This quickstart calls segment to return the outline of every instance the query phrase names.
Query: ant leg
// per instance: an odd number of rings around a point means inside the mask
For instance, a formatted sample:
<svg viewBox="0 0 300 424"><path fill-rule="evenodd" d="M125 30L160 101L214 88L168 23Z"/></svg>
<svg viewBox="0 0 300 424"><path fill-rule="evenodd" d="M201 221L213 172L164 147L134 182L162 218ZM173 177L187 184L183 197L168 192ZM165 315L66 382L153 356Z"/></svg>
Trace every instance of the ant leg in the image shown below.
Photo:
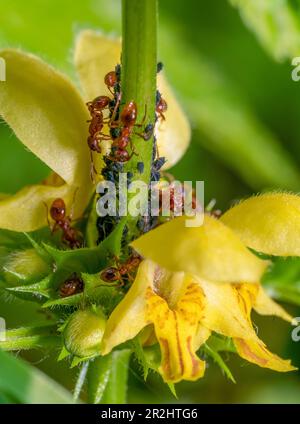
<svg viewBox="0 0 300 424"><path fill-rule="evenodd" d="M117 96L117 100L114 108L113 111L112 115L110 119L109 125L111 126L111 125L115 120L115 119L117 112L118 108L119 108L122 96L122 95L121 91Z"/></svg>
<svg viewBox="0 0 300 424"><path fill-rule="evenodd" d="M94 162L93 155L92 151L90 151L91 164L90 175L91 179L94 185L95 183L95 175L97 174L97 170L96 170Z"/></svg>

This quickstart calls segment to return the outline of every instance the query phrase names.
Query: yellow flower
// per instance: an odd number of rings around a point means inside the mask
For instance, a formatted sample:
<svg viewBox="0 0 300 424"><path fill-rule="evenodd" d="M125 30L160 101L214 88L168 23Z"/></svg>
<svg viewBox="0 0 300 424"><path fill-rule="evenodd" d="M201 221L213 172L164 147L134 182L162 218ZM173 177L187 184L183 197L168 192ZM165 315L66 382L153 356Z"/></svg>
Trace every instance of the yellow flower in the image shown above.
<svg viewBox="0 0 300 424"><path fill-rule="evenodd" d="M263 315L275 315L291 323L292 318L266 294L259 282L268 262L260 259L248 250L235 232L216 219L206 215L202 228L185 227L185 218L177 218L151 231L131 244L145 259L141 264L134 282L128 293L109 318L103 340L103 354L107 354L116 346L136 336L146 326L153 325L157 340L160 345L162 357L159 371L166 382L176 382L183 379L194 380L203 376L206 364L195 353L213 332L232 338L238 354L243 358L260 366L283 372L295 369L288 361L282 359L270 352L258 337L252 325L251 316L252 309ZM298 233L300 226L297 214L300 204L300 196L281 193L273 193L249 199L225 213L222 220L238 226L240 236L244 242L256 248L265 246L269 247L268 253L281 255L287 243L289 255L298 255ZM268 228L264 232L264 224L272 223L272 231ZM249 232L242 222L249 224ZM253 208L246 208L249 201ZM293 227L294 232L288 230ZM257 243L253 246L253 239Z"/></svg>
<svg viewBox="0 0 300 424"><path fill-rule="evenodd" d="M90 155L86 140L88 133L87 121L89 117L85 102L101 94L109 94L103 80L106 73L113 69L120 60L120 42L89 31L84 31L78 37L75 52L75 62L85 95L84 99L74 85L63 75L35 56L12 49L0 50L0 56L6 61L7 81L1 84L0 95L0 115L11 128L23 144L55 172L45 182L25 187L13 196L0 195L0 228L16 231L32 231L47 225L45 203L49 205L55 198L62 197L69 207L74 202L74 218L81 216L89 201L94 190L90 175ZM161 78L158 83L169 105L168 118L161 129L157 129L158 144L161 155L165 155L168 160L167 166L171 166L182 156L189 142L190 132L188 123L169 88Z"/></svg>

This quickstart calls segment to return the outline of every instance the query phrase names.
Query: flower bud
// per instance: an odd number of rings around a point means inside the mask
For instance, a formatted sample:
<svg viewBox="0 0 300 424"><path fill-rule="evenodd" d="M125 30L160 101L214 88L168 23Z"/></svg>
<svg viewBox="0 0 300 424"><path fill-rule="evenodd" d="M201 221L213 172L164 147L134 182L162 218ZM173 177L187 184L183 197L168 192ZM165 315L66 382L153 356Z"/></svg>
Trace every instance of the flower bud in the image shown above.
<svg viewBox="0 0 300 424"><path fill-rule="evenodd" d="M32 280L38 280L44 277L50 271L49 266L36 252L35 249L28 249L24 250L16 251L9 255L3 267L4 271L5 279L8 283L15 284L19 284L25 281L28 282Z"/></svg>
<svg viewBox="0 0 300 424"><path fill-rule="evenodd" d="M63 333L65 348L72 354L80 358L93 356L100 353L101 343L105 328L106 320L102 312L94 308L90 308L85 310L80 310L74 313L69 319Z"/></svg>

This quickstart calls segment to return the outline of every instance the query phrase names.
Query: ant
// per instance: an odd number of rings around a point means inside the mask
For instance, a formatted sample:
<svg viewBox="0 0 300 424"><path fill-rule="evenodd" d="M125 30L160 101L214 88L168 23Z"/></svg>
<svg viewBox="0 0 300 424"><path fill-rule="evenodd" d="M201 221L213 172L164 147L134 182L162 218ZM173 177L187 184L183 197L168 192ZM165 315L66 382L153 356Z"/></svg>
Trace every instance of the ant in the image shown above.
<svg viewBox="0 0 300 424"><path fill-rule="evenodd" d="M139 255L134 254L128 258L123 264L119 264L115 267L109 267L103 270L100 275L101 280L107 282L111 282L120 281L120 285L122 286L125 284L124 277L128 277L128 280L132 280L132 274L136 269L139 265L142 259Z"/></svg>
<svg viewBox="0 0 300 424"><path fill-rule="evenodd" d="M91 116L91 118L88 122L90 123L89 128L89 136L87 141L90 151L92 167L91 170L91 177L94 181L93 175L97 172L94 165L93 155L92 152L101 153L101 142L105 140L111 140L111 136L107 135L102 132L104 125L110 121L110 119L105 119L103 113L105 109L109 109L111 100L108 96L97 96L93 101L86 103ZM120 95L118 97L113 114L114 117L120 100Z"/></svg>
<svg viewBox="0 0 300 424"><path fill-rule="evenodd" d="M113 148L115 148L114 154L110 159L121 162L125 162L131 159L131 157L135 154L131 139L131 135L134 127L143 127L147 112L147 107L145 107L145 114L141 124L136 124L137 116L137 104L133 101L129 101L124 107L121 113L119 122L116 121L111 123L111 127L112 129L121 123L122 127L118 136L113 143ZM135 133L140 136L146 140L149 140L153 134L154 128L154 124L148 124L145 128L144 133ZM131 155L128 153L127 148L129 143L132 151Z"/></svg>
<svg viewBox="0 0 300 424"><path fill-rule="evenodd" d="M59 292L61 297L67 297L83 292L84 286L83 280L74 273L72 276L65 281L63 283L60 287Z"/></svg>
<svg viewBox="0 0 300 424"><path fill-rule="evenodd" d="M156 112L162 120L164 120L166 119L164 115L168 108L167 102L163 98L159 91L157 91L156 98Z"/></svg>
<svg viewBox="0 0 300 424"><path fill-rule="evenodd" d="M59 227L62 231L62 240L72 249L76 248L80 248L82 244L78 237L80 232L71 226L72 217L72 213L68 216L66 216L66 205L63 199L57 197L52 203L50 209L50 216L55 222L52 227L48 219L48 207L45 203L47 210L47 219L52 232L53 234Z"/></svg>
<svg viewBox="0 0 300 424"><path fill-rule="evenodd" d="M119 81L118 80L117 73L114 71L112 71L107 73L104 79L104 81L109 91L114 95L114 93L112 89L114 89L114 88Z"/></svg>

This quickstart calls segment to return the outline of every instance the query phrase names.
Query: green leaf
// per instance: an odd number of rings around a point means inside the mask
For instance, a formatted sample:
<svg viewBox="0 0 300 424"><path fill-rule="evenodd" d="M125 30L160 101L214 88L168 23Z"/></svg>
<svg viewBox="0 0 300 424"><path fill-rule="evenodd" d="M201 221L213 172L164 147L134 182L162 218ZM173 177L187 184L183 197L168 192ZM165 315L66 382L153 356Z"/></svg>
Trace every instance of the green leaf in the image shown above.
<svg viewBox="0 0 300 424"><path fill-rule="evenodd" d="M126 221L126 217L120 221L120 222L111 234L101 243L97 247L75 249L73 250L59 250L49 245L44 244L44 248L52 257L56 264L58 272L62 271L71 273L80 272L94 273L98 272L106 266L110 255L119 256L120 254L121 242Z"/></svg>
<svg viewBox="0 0 300 424"><path fill-rule="evenodd" d="M132 351L128 349L121 350L112 352L112 360L111 369L107 386L104 395L103 399L103 403L110 404L125 404L127 399L127 385L129 366L129 362Z"/></svg>
<svg viewBox="0 0 300 424"><path fill-rule="evenodd" d="M88 381L88 403L95 404L100 404L102 401L106 387L107 387L111 373L113 365L113 353L105 356L100 356L91 361L90 362L87 379Z"/></svg>
<svg viewBox="0 0 300 424"><path fill-rule="evenodd" d="M299 55L300 47L300 21L296 11L293 10L289 1L285 0L230 0L231 4L238 9L244 22L257 37L260 42L263 46L276 60L280 61L292 58Z"/></svg>
<svg viewBox="0 0 300 424"><path fill-rule="evenodd" d="M206 343L203 347L204 352L206 353L213 358L213 359L223 371L229 380L230 380L234 383L236 383L236 382L230 370L224 361L221 356L217 351L213 349Z"/></svg>
<svg viewBox="0 0 300 424"><path fill-rule="evenodd" d="M150 367L150 366L148 362L144 353L144 351L139 338L138 336L132 340L133 350L134 353L139 363L142 367L144 379L146 382Z"/></svg>
<svg viewBox="0 0 300 424"><path fill-rule="evenodd" d="M207 343L211 349L217 352L223 351L226 352L236 353L236 349L231 338L215 334L212 334L209 339Z"/></svg>
<svg viewBox="0 0 300 424"><path fill-rule="evenodd" d="M24 300L34 301L39 303L43 303L46 299L50 297L51 285L51 274L45 278L39 282L34 284L29 285L25 285L14 287L6 288L6 292L7 291L15 296Z"/></svg>
<svg viewBox="0 0 300 424"><path fill-rule="evenodd" d="M0 350L0 361L1 365L0 372L0 391L16 399L21 403L52 404L56 403L61 404L66 404L73 403L72 397L70 395L65 389L37 369L29 365L23 361L15 358L11 355Z"/></svg>

